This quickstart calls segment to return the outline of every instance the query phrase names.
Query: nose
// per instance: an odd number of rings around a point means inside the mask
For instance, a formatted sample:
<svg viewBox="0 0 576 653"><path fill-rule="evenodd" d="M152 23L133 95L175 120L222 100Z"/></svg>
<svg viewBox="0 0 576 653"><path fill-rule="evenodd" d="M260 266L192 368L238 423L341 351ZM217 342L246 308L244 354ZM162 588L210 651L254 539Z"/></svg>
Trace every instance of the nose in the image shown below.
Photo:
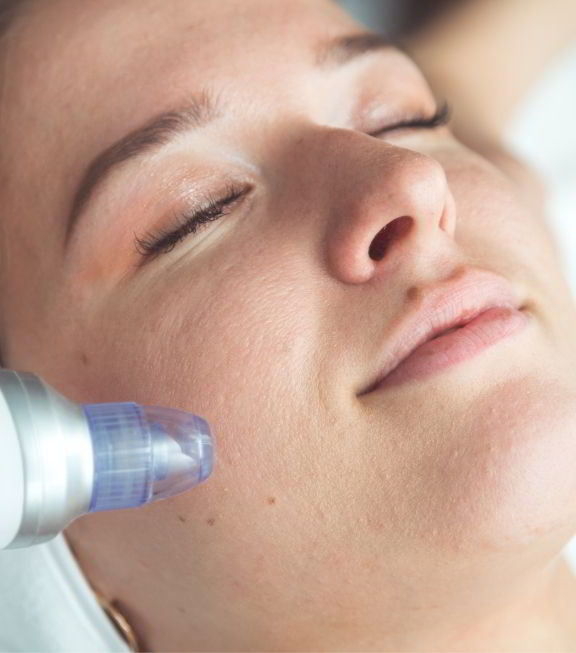
<svg viewBox="0 0 576 653"><path fill-rule="evenodd" d="M354 131L337 129L324 134L323 160L331 162L323 168L326 172L322 180L331 190L323 195L329 198L329 211L332 219L328 221L326 243L328 264L333 275L347 283L363 283L378 275L384 275L399 265L420 264L435 257L435 253L446 247L446 235L452 237L455 229L455 203L442 165L434 158L421 152L394 145Z"/></svg>

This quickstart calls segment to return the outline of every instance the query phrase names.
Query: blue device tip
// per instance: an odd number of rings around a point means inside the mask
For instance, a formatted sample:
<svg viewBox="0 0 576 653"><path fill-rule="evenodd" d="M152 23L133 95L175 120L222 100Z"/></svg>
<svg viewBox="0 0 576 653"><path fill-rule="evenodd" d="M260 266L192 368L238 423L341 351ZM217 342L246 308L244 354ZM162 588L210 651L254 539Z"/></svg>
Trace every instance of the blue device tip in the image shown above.
<svg viewBox="0 0 576 653"><path fill-rule="evenodd" d="M199 416L180 410L156 406L141 406L135 403L118 403L85 405L84 409L91 433L94 453L94 486L90 511L110 510L139 506L156 500L170 497L191 489L209 477L212 471L213 459L213 441L208 423Z"/></svg>

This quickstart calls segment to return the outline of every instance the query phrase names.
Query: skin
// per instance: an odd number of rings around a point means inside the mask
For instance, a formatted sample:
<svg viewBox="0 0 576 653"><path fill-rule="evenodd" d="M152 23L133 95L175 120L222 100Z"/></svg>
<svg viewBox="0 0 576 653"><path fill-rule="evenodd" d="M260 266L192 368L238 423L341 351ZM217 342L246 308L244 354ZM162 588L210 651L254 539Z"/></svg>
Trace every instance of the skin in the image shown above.
<svg viewBox="0 0 576 653"><path fill-rule="evenodd" d="M192 491L139 509L87 515L68 527L65 534L91 584L119 605L148 651L509 651L576 650L576 584L559 552L576 531L576 376L576 311L542 207L514 177L459 143L446 128L367 135L400 114L434 111L434 98L416 67L397 51L379 51L343 68L320 73L311 66L310 48L325 38L362 31L357 23L328 2L255 0L204 2L185 0L56 0L33 5L4 42L2 182L1 343L6 367L31 370L77 402L131 401L176 407L202 415L212 426L217 456L212 477ZM427 287L456 279L471 265L507 278L532 318L528 329L467 362L419 381L361 397L396 325ZM74 190L91 158L131 130L208 86L220 95L230 113L203 131L182 137L168 149L122 168L95 196L65 252L65 223ZM221 220L140 268L132 234L167 226L172 211L189 207L198 188L218 196L227 178L253 183L253 195ZM397 217L407 217L382 258L371 258L368 249L381 230ZM382 107L379 123L366 116L370 105Z"/></svg>

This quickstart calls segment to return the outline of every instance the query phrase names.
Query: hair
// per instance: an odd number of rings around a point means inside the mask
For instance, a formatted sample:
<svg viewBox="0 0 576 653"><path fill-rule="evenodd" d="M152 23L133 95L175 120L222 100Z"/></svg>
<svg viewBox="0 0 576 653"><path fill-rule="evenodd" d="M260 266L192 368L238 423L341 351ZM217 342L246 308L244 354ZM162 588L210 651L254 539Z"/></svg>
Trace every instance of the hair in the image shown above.
<svg viewBox="0 0 576 653"><path fill-rule="evenodd" d="M26 0L0 0L0 38L4 35L12 23L17 12Z"/></svg>
<svg viewBox="0 0 576 653"><path fill-rule="evenodd" d="M23 4L29 0L0 0L0 42L14 21L17 11L22 8ZM2 353L0 349L0 367L4 367L4 363ZM2 80L0 78L0 89Z"/></svg>

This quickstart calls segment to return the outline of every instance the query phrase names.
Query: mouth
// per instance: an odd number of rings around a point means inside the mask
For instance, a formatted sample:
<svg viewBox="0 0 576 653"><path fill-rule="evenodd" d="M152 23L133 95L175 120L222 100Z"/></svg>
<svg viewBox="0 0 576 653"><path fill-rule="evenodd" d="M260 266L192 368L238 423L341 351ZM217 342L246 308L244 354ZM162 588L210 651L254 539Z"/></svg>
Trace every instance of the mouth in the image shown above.
<svg viewBox="0 0 576 653"><path fill-rule="evenodd" d="M411 380L422 379L473 358L490 348L500 341L518 334L527 326L529 319L527 315L522 309L504 308L497 307L483 312L464 326L453 328L435 337L416 348L390 373L381 381L373 389L388 388Z"/></svg>
<svg viewBox="0 0 576 653"><path fill-rule="evenodd" d="M440 337L448 334L452 332L460 329L464 327L465 326L464 324L446 330L430 339L434 340Z"/></svg>
<svg viewBox="0 0 576 653"><path fill-rule="evenodd" d="M530 315L520 304L510 283L501 277L485 271L467 269L458 282L435 287L425 292L418 306L405 317L396 333L388 340L389 348L382 364L369 385L358 396L364 395L381 388L386 388L411 380L423 378L476 356L505 338L520 333L530 320Z"/></svg>

